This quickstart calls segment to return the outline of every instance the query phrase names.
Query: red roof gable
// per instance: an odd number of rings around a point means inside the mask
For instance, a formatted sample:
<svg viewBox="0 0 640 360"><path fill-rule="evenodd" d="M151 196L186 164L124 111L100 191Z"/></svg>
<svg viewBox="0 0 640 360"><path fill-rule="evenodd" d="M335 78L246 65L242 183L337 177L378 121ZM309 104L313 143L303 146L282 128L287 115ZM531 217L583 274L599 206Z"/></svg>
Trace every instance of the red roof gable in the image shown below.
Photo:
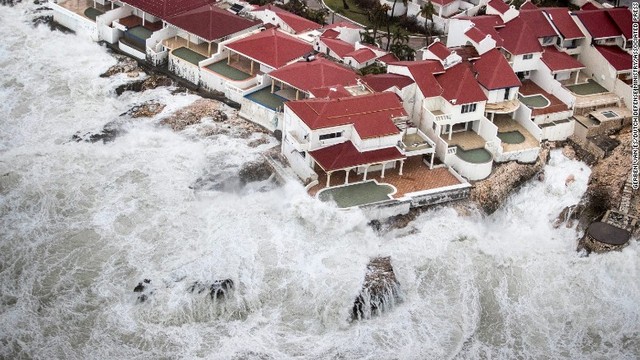
<svg viewBox="0 0 640 360"><path fill-rule="evenodd" d="M409 77L403 75L395 74L369 74L364 77L363 80L370 88L377 92L382 92L389 89L394 86L400 89L402 89L414 83L414 80Z"/></svg>
<svg viewBox="0 0 640 360"><path fill-rule="evenodd" d="M570 14L567 8L545 8L544 10L548 15L551 21L558 30L564 39L575 39L584 38L585 36L575 22L573 17Z"/></svg>
<svg viewBox="0 0 640 360"><path fill-rule="evenodd" d="M632 18L632 14L628 8L613 8L606 11L616 25L620 30L626 39L632 39L632 25L633 23Z"/></svg>
<svg viewBox="0 0 640 360"><path fill-rule="evenodd" d="M337 39L325 38L321 38L321 40L329 49L337 54L341 58L354 51L355 50L355 46L342 40Z"/></svg>
<svg viewBox="0 0 640 360"><path fill-rule="evenodd" d="M542 55L542 60L552 72L558 71L569 70L582 69L586 67L577 60L571 56L563 52L558 51L555 47L547 47Z"/></svg>
<svg viewBox="0 0 640 360"><path fill-rule="evenodd" d="M454 2L456 0L433 0L432 2L435 4L442 5L440 6L445 6Z"/></svg>
<svg viewBox="0 0 640 360"><path fill-rule="evenodd" d="M612 20L612 18L608 15L606 10L601 9L599 10L578 11L574 13L594 39L613 37L621 36L622 32Z"/></svg>
<svg viewBox="0 0 640 360"><path fill-rule="evenodd" d="M308 91L314 88L321 88L336 85L341 85L348 86L357 84L358 75L351 70L337 64L324 58L320 57L312 61L301 61L290 64L269 73L270 77L284 82L296 88L304 91Z"/></svg>
<svg viewBox="0 0 640 360"><path fill-rule="evenodd" d="M352 124L362 139L398 134L399 130L393 122L393 118L407 115L398 97L393 93L385 92L353 97L334 99L310 99L298 101L292 101L285 103L310 129L319 129Z"/></svg>
<svg viewBox="0 0 640 360"><path fill-rule="evenodd" d="M205 5L209 4L209 1L205 0L121 0L124 2L147 13L159 18L164 19L167 17Z"/></svg>
<svg viewBox="0 0 640 360"><path fill-rule="evenodd" d="M500 52L498 49L493 49L482 55L478 60L473 63L473 68L477 74L477 81L487 89L491 90L504 88L517 87L521 86L521 82L515 74L508 62Z"/></svg>
<svg viewBox="0 0 640 360"><path fill-rule="evenodd" d="M271 4L267 4L267 5L259 7L253 10L253 12L268 10L270 10L276 13L280 19L290 27L291 27L296 34L317 29L319 29L323 26L319 24L292 13L288 11Z"/></svg>
<svg viewBox="0 0 640 360"><path fill-rule="evenodd" d="M439 83L435 80L435 74L439 74L444 73L444 69L441 63L436 60L426 60L422 61L400 62L394 64L399 65L406 66L421 92L426 98L438 96L442 95L443 90Z"/></svg>
<svg viewBox="0 0 640 360"><path fill-rule="evenodd" d="M358 166L396 160L406 159L395 146L381 149L363 152L358 151L350 140L342 143L313 151L309 153L324 171L334 171Z"/></svg>
<svg viewBox="0 0 640 360"><path fill-rule="evenodd" d="M597 45L595 47L602 56L618 71L626 71L632 69L632 59L631 55L617 46L601 46Z"/></svg>
<svg viewBox="0 0 640 360"><path fill-rule="evenodd" d="M435 77L443 90L442 97L451 102L455 99L455 104L465 104L478 102L488 100L475 78L473 73L466 64L461 63L450 68L443 74Z"/></svg>
<svg viewBox="0 0 640 360"><path fill-rule="evenodd" d="M442 60L446 59L450 54L451 56L452 51L445 46L441 41L435 41L427 47L427 50L431 51L435 56Z"/></svg>
<svg viewBox="0 0 640 360"><path fill-rule="evenodd" d="M474 26L465 31L465 35L466 35L472 40L477 43L480 43L486 36L487 35L478 28L479 27Z"/></svg>
<svg viewBox="0 0 640 360"><path fill-rule="evenodd" d="M211 5L207 5L176 15L166 18L167 22L188 32L194 34L207 41L213 41L251 28L262 23L258 21L253 21L236 15L230 12Z"/></svg>
<svg viewBox="0 0 640 360"><path fill-rule="evenodd" d="M544 14L542 9L526 10L520 9L520 18L524 20L531 30L532 29L538 38L548 37L553 36L557 36L556 32Z"/></svg>
<svg viewBox="0 0 640 360"><path fill-rule="evenodd" d="M281 67L293 60L311 52L313 49L311 45L283 32L276 29L269 29L252 35L228 44L227 43L226 47L238 53L276 69Z"/></svg>
<svg viewBox="0 0 640 360"><path fill-rule="evenodd" d="M501 18L497 15L482 15L484 16L466 17L459 17L459 19L470 20L474 25L483 35L483 39L486 34L492 35L491 36L496 42L496 46L502 46L502 39L500 35L497 30L504 27L504 23Z"/></svg>
<svg viewBox="0 0 640 360"><path fill-rule="evenodd" d="M595 5L595 4L591 2L587 2L579 9L584 10L599 10L600 8Z"/></svg>
<svg viewBox="0 0 640 360"><path fill-rule="evenodd" d="M363 48L356 50L344 56L346 57L350 57L354 59L359 63L361 64L374 59L376 58L376 54L370 49L366 48Z"/></svg>
<svg viewBox="0 0 640 360"><path fill-rule="evenodd" d="M381 56L376 60L386 64L391 62L395 62L399 61L395 54L391 53L388 53L388 54Z"/></svg>
<svg viewBox="0 0 640 360"><path fill-rule="evenodd" d="M511 21L503 28L498 31L503 40L502 47L514 55L528 54L531 53L542 52L542 48L538 40L535 32L520 18L516 18Z"/></svg>
<svg viewBox="0 0 640 360"><path fill-rule="evenodd" d="M336 39L341 34L337 31L332 29L328 29L322 33L321 38L325 38Z"/></svg>
<svg viewBox="0 0 640 360"><path fill-rule="evenodd" d="M492 7L493 8L501 14L503 14L510 9L510 6L503 1L501 0L490 0L487 5Z"/></svg>

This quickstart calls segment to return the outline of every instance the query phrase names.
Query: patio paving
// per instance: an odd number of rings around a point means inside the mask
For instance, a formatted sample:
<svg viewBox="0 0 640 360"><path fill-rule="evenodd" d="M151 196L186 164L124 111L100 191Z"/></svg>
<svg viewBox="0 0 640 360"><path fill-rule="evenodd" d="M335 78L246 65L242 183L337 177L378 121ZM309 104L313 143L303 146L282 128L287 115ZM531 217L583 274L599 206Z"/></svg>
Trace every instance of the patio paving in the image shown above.
<svg viewBox="0 0 640 360"><path fill-rule="evenodd" d="M605 93L609 91L593 80L589 79L586 83L571 85L566 85L565 87L575 94L580 95L593 95Z"/></svg>
<svg viewBox="0 0 640 360"><path fill-rule="evenodd" d="M196 52L203 56L208 58L210 55L208 47L210 45L207 43L199 44L195 44L184 39L180 37L175 37L166 39L161 43L166 47L172 50L177 49L183 47ZM217 51L217 45L214 43L212 43L211 48L211 55Z"/></svg>
<svg viewBox="0 0 640 360"><path fill-rule="evenodd" d="M106 5L102 5L96 2L94 7L94 0L66 0L68 1L60 2L58 5L64 8L84 17L93 21L95 21L95 17L102 14L107 11L111 10L111 3L107 1Z"/></svg>
<svg viewBox="0 0 640 360"><path fill-rule="evenodd" d="M400 198L409 193L434 189L449 186L461 184L461 182L452 175L446 167L438 167L431 170L422 161L422 156L409 157L405 162L402 176L398 175L399 169L399 163L395 169L385 169L385 179L381 179L381 171L371 172L367 173L367 179L374 179L380 183L387 183L392 185L398 190L392 198ZM326 182L326 173L319 169L318 174L319 184L310 189L309 193L313 196L320 190L325 188ZM331 186L336 186L343 185L345 180L345 171L337 171L331 174ZM363 174L358 175L351 171L349 177L349 182L361 182L363 178Z"/></svg>
<svg viewBox="0 0 640 360"><path fill-rule="evenodd" d="M569 107L553 95L545 91L532 81L530 80L523 80L522 85L519 90L520 94L526 96L539 95L543 95L550 103L547 107L543 108L538 108L532 109L532 115L535 116L554 113L561 112L569 110Z"/></svg>
<svg viewBox="0 0 640 360"><path fill-rule="evenodd" d="M444 140L450 146L458 146L465 150L470 150L480 148L484 148L486 141L481 136L476 133L472 131L465 131L463 132L457 132L452 134L451 140L448 140L448 134L442 134L441 136Z"/></svg>
<svg viewBox="0 0 640 360"><path fill-rule="evenodd" d="M525 139L522 143L516 144L508 144L503 141L502 144L504 152L518 151L528 149L536 148L540 146L540 144L533 135L517 122L508 116L498 116L494 119L494 123L498 128L498 133L506 133L516 131L523 135Z"/></svg>
<svg viewBox="0 0 640 360"><path fill-rule="evenodd" d="M173 55L186 61L197 66L198 66L199 62L206 59L206 57L196 52L191 50L184 47L182 47L172 51L172 55Z"/></svg>
<svg viewBox="0 0 640 360"><path fill-rule="evenodd" d="M231 80L237 81L244 80L252 77L251 75L236 68L227 64L227 60L223 60L207 66L205 68L210 70Z"/></svg>

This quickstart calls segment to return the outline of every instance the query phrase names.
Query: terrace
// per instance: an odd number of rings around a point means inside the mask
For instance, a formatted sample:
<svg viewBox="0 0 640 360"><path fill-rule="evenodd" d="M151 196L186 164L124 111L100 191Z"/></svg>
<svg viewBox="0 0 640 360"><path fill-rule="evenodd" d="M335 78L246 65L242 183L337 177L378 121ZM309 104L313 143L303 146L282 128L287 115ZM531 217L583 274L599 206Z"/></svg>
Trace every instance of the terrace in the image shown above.
<svg viewBox="0 0 640 360"><path fill-rule="evenodd" d="M217 44L213 43L209 44L209 43L196 44L186 39L176 36L176 37L165 39L162 43L163 46L170 50L175 50L181 48L185 48L185 49L205 57L206 58L210 57L211 54L217 52Z"/></svg>
<svg viewBox="0 0 640 360"><path fill-rule="evenodd" d="M539 147L540 145L539 141L528 131L524 127L507 115L497 115L493 122L498 128L498 132L497 136L501 139L501 142L504 152L509 152L525 150Z"/></svg>
<svg viewBox="0 0 640 360"><path fill-rule="evenodd" d="M277 94L281 90L277 87L275 88L277 92L273 93L270 87L267 87L247 95L244 97L250 100L274 111L282 111L283 105L288 99Z"/></svg>
<svg viewBox="0 0 640 360"><path fill-rule="evenodd" d="M428 166L424 164L422 157L413 157L405 159L402 176L397 170L387 170L383 179L380 171L369 172L367 176L367 180L375 180L380 184L388 184L396 188L396 192L390 196L397 199L403 197L407 194L422 191L461 184L461 182L445 167L438 167L430 170ZM319 171L318 178L319 184L309 189L310 195L314 196L321 190L325 188L327 177L325 172ZM343 186L345 183L345 171L338 171L331 174L330 187ZM349 183L358 183L363 181L363 175L350 171L349 174Z"/></svg>
<svg viewBox="0 0 640 360"><path fill-rule="evenodd" d="M114 21L114 26L122 31L126 31L133 28L142 27L149 31L152 33L159 30L163 28L162 22L157 22L143 21L143 19L135 15L131 15Z"/></svg>
<svg viewBox="0 0 640 360"><path fill-rule="evenodd" d="M93 21L95 21L97 16L104 14L104 13L117 7L116 5L109 1L105 1L103 5L94 0L66 0L68 1L60 2L58 5L64 8Z"/></svg>
<svg viewBox="0 0 640 360"><path fill-rule="evenodd" d="M520 101L528 107L532 109L532 115L535 116L561 112L569 110L569 107L559 99L541 88L531 80L524 80L519 90L520 94Z"/></svg>

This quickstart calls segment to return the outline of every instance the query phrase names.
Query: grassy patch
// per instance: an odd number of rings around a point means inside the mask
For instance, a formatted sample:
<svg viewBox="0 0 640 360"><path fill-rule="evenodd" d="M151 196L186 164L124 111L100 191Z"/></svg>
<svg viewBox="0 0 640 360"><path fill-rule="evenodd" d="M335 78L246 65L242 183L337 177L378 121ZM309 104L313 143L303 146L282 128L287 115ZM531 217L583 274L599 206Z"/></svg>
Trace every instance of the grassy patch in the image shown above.
<svg viewBox="0 0 640 360"><path fill-rule="evenodd" d="M325 0L325 4L330 8L337 13L349 18L365 26L372 26L372 25L367 16L366 11L361 9L357 6L353 0L346 0L347 5L348 3L349 9L347 10L343 9L343 0Z"/></svg>

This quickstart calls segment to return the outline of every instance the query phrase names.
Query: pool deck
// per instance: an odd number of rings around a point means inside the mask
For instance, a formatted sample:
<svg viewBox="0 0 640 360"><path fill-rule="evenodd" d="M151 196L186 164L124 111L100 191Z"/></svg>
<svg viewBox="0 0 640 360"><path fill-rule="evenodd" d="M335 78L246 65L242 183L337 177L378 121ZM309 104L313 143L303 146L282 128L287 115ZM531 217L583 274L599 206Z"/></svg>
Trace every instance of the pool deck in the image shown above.
<svg viewBox="0 0 640 360"><path fill-rule="evenodd" d="M540 147L539 141L535 139L531 133L527 131L524 127L508 116L501 116L497 115L494 120L494 124L498 127L498 132L506 132L517 131L522 134L525 138L524 142L517 144L509 144L502 142L503 151L506 152L518 151L530 149Z"/></svg>
<svg viewBox="0 0 640 360"><path fill-rule="evenodd" d="M390 184L397 188L397 192L391 197L396 198L402 198L405 194L461 184L445 167L440 167L429 170L428 166L423 163L421 156L407 158L405 162L402 176L398 175L399 167L385 170L385 179L380 178L381 171L367 173L367 179L374 179L381 184L385 183ZM313 196L326 185L326 175L321 169L318 173L319 184L313 187L309 190L309 194ZM337 171L331 174L331 186L337 186L344 185L345 179L345 171ZM349 173L349 183L362 182L363 174L357 175L353 171Z"/></svg>
<svg viewBox="0 0 640 360"><path fill-rule="evenodd" d="M92 21L96 21L95 20L88 18L84 13L87 9L92 7L104 12L111 10L111 3L106 1L106 5L102 5L98 3L94 4L94 0L66 0L57 4L62 7L86 18Z"/></svg>
<svg viewBox="0 0 640 360"><path fill-rule="evenodd" d="M538 95L542 95L550 101L550 105L544 108L532 109L532 116L544 115L559 112L568 111L569 107L553 95L547 92L541 88L531 80L524 80L519 90L520 94L524 96Z"/></svg>
<svg viewBox="0 0 640 360"><path fill-rule="evenodd" d="M118 23L124 26L129 29L139 26L142 26L148 30L154 32L162 29L162 22L155 22L145 21L144 26L141 18L135 15L131 15L117 20Z"/></svg>
<svg viewBox="0 0 640 360"><path fill-rule="evenodd" d="M210 55L208 52L208 43L200 44L197 45L182 38L178 37L174 37L172 38L166 39L162 42L163 46L167 47L168 49L173 50L183 47L198 53L203 56L209 59ZM211 50L211 54L214 54L217 50L217 45L214 43L212 43Z"/></svg>
<svg viewBox="0 0 640 360"><path fill-rule="evenodd" d="M465 150L471 150L480 148L484 148L486 143L485 139L473 131L468 130L463 132L456 132L452 134L451 140L448 140L448 134L441 135L442 139L447 142L449 146L458 146Z"/></svg>

